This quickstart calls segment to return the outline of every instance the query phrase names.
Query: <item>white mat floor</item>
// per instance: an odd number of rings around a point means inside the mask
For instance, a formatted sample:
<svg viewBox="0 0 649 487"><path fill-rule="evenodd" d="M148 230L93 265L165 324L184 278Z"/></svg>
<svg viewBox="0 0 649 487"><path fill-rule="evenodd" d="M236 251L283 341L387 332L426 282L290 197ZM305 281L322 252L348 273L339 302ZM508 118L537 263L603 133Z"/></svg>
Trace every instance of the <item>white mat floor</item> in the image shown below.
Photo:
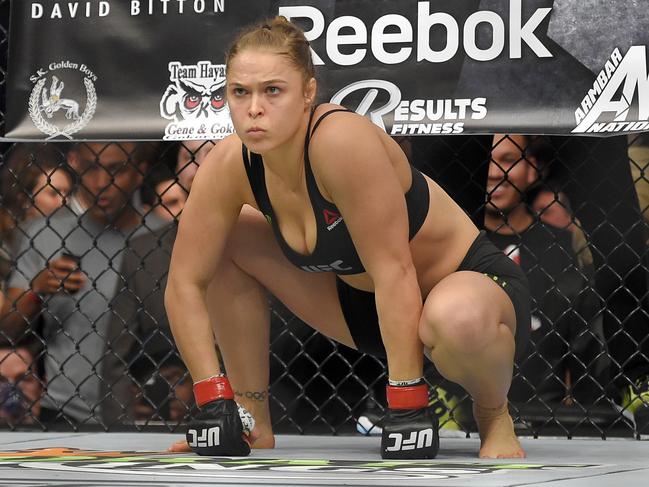
<svg viewBox="0 0 649 487"><path fill-rule="evenodd" d="M0 432L0 486L141 486L266 485L297 486L339 485L362 486L538 486L601 487L606 486L649 487L649 442L632 440L567 439L521 439L529 457L518 461L486 461L477 458L478 440L443 438L439 456L433 461L389 462L379 460L379 438L364 437L279 436L275 450L256 450L247 458L213 458L163 453L167 446L183 436L151 433L44 433Z"/></svg>

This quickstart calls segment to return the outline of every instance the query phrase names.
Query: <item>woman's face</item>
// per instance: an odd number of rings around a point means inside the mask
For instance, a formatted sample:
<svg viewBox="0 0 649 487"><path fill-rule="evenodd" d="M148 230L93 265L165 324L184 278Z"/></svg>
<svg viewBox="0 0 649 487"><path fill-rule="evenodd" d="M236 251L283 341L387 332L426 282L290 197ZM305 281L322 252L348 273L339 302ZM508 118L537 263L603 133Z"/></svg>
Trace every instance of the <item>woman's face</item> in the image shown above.
<svg viewBox="0 0 649 487"><path fill-rule="evenodd" d="M64 170L56 170L40 175L33 190L33 205L32 209L33 216L46 216L50 215L65 204L66 198L70 195L72 183L69 176Z"/></svg>
<svg viewBox="0 0 649 487"><path fill-rule="evenodd" d="M241 52L231 61L228 73L227 98L235 130L243 142L251 151L262 154L276 148L291 139L303 123L304 114L308 112L315 93L315 80L311 80L305 84L302 72L295 67L285 56L268 51L249 49Z"/></svg>

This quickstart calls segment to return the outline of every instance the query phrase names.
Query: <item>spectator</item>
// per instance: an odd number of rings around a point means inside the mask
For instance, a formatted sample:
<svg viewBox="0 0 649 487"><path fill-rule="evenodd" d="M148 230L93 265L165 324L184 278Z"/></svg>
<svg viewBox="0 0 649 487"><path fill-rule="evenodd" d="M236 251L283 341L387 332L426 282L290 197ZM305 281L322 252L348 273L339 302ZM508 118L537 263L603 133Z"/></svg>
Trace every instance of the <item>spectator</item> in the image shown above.
<svg viewBox="0 0 649 487"><path fill-rule="evenodd" d="M2 204L0 206L0 235L6 254L14 255L22 223L35 217L47 216L65 204L65 198L69 195L72 184L71 175L67 169L62 146L53 144L29 144L17 143L12 145L0 170Z"/></svg>
<svg viewBox="0 0 649 487"><path fill-rule="evenodd" d="M153 357L154 366L148 358L144 359L146 363L136 362L131 368L131 373L137 382L131 389L132 397L136 398L134 416L136 421L162 420L178 423L184 419L193 404L193 394L192 383L188 376L188 372L178 355L174 354L164 357Z"/></svg>
<svg viewBox="0 0 649 487"><path fill-rule="evenodd" d="M542 187L539 188L532 200L532 209L541 221L557 228L570 229L574 224L570 204L564 192L555 190L550 182L545 181Z"/></svg>
<svg viewBox="0 0 649 487"><path fill-rule="evenodd" d="M178 181L184 190L189 193L194 177L198 168L216 142L212 141L184 141L179 144L177 159L176 172Z"/></svg>
<svg viewBox="0 0 649 487"><path fill-rule="evenodd" d="M560 188L558 182L547 179L545 179L543 183L530 191L531 208L541 221L555 227L569 230L572 234L572 243L573 249L577 256L581 268L592 270L592 265L593 261L586 237L578 221L572 213L571 204L566 195Z"/></svg>
<svg viewBox="0 0 649 487"><path fill-rule="evenodd" d="M146 377L146 371L154 369L177 353L170 330L163 302L163 298L173 245L177 231L175 217L172 222L156 231L134 239L126 250L120 271L121 278L111 307L113 312L109 328L110 338L113 345L112 353L106 357L106 370L111 371L104 384L103 396L109 397L112 404L110 421L117 420L119 415L123 418L141 418L155 406L161 407L161 403L139 399L133 400L133 384L128 376L134 376L136 389L141 389L150 379L155 382L156 378ZM188 193L191 187L196 170L215 143L210 141L186 141L179 144L176 165L178 183ZM174 177L165 171L161 164L150 173L148 184L143 185L143 202L155 207L155 195L150 192L151 187L159 196L163 205L164 187L170 188L169 183L173 183ZM180 214L160 208L168 216ZM130 370L126 370L125 365L136 362ZM172 402L177 409L181 408L178 402ZM160 389L162 382L158 382L156 391ZM155 396L150 399L159 400L160 396Z"/></svg>
<svg viewBox="0 0 649 487"><path fill-rule="evenodd" d="M65 146L53 144L17 144L12 145L5 162L2 166L2 204L0 208L0 236L3 245L0 251L0 276L3 294L5 290L5 284L9 278L17 252L17 244L28 222L37 218L66 210L65 203L72 189L73 177L66 164L64 150ZM40 328L41 320L38 316L33 322L34 328ZM0 312L0 317L8 311L5 307L9 302L4 302Z"/></svg>
<svg viewBox="0 0 649 487"><path fill-rule="evenodd" d="M73 178L66 166L57 166L53 167L42 167L43 171L38 176L35 185L31 191L32 195L32 205L28 210L28 217L35 218L42 216L49 216L59 209L65 206L67 199L72 192Z"/></svg>
<svg viewBox="0 0 649 487"><path fill-rule="evenodd" d="M143 235L133 240L125 251L119 272L120 276L111 306L112 312L108 337L112 344L112 353L106 356L106 374L103 395L110 397L115 406L112 412L128 417L133 417L136 404L133 400L130 375L139 381L135 384L140 388L148 381L147 371L154 370L164 361L175 355L176 351L165 311L163 299L171 253L177 230L174 222L152 233ZM125 369L129 364L134 364L129 370Z"/></svg>
<svg viewBox="0 0 649 487"><path fill-rule="evenodd" d="M649 226L649 133L629 135L628 139L629 147L628 152L632 177L639 202L639 208L641 212L646 226ZM649 234L646 239L649 241Z"/></svg>
<svg viewBox="0 0 649 487"><path fill-rule="evenodd" d="M608 380L608 362L603 359L605 349L599 301L592 289L589 280L581 271L572 248L572 235L567 229L539 221L531 210L527 197L529 190L538 183L542 161L540 157L541 139L520 135L506 135L496 134L494 140L488 176L485 226L492 241L522 267L529 279L532 297L532 328L530 345L519 365L519 373L513 382L509 399L519 403L529 402L538 396L544 403L551 402L557 403L569 396L583 403L592 404L602 397ZM572 221L569 217L564 223Z"/></svg>
<svg viewBox="0 0 649 487"><path fill-rule="evenodd" d="M63 420L70 423L101 421L102 407L99 391L104 371L104 358L111 353L107 342L108 306L115 291L122 254L130 239L145 230L141 225L141 217L130 201L140 184L146 164L141 145L133 143L79 143L68 152L68 162L78 176L80 184L75 196L85 211L79 216L67 213L35 220L27 227L19 249L15 270L10 277L7 292L11 307L3 318L0 328L11 337L29 332L33 319L42 314L44 322L43 336L47 349L44 366L48 383L47 393L44 398L42 414L44 421Z"/></svg>
<svg viewBox="0 0 649 487"><path fill-rule="evenodd" d="M187 194L180 184L176 182L176 178L171 170L165 165L159 164L146 175L141 191L141 198L144 206L143 209L152 211L162 220L167 222L178 218L183 208L187 198Z"/></svg>
<svg viewBox="0 0 649 487"><path fill-rule="evenodd" d="M649 434L649 336L647 332L648 286L646 256L646 226L642 217L637 194L634 190L629 160L628 136L598 138L569 136L551 138L557 156L549 171L549 177L562 183L561 188L570 199L575 213L587 235L593 258L597 291L606 305L603 315L605 334L613 368L611 372L620 395L619 401L624 412L633 416L637 434Z"/></svg>
<svg viewBox="0 0 649 487"><path fill-rule="evenodd" d="M33 424L39 419L41 408L41 400L43 393L43 383L36 373L37 367L37 341L32 338L16 344L4 339L0 339L0 424L7 424L11 426Z"/></svg>

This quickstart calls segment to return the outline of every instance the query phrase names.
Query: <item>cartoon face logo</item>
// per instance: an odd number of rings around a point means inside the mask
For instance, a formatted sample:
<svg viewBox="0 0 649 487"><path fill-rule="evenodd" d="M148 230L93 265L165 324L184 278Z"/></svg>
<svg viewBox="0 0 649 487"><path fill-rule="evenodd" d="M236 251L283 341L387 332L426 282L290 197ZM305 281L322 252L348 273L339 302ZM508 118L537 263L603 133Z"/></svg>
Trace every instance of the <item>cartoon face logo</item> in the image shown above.
<svg viewBox="0 0 649 487"><path fill-rule="evenodd" d="M225 86L226 82L224 65L214 65L207 61L201 61L195 65L183 65L178 62L169 62L170 82L160 102L160 113L162 117L172 121L167 127L165 133L165 139L170 140L205 139L221 138L234 132L225 98Z"/></svg>
<svg viewBox="0 0 649 487"><path fill-rule="evenodd" d="M168 87L161 103L161 110L163 117L177 121L210 117L216 115L226 107L225 98L225 80L178 79L175 83Z"/></svg>

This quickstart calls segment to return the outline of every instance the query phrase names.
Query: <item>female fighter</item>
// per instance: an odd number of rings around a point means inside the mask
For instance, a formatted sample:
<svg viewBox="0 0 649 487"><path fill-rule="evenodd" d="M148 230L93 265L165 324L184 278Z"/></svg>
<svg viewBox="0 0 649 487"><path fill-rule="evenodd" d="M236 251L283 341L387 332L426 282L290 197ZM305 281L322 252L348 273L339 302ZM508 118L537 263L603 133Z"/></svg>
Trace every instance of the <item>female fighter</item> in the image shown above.
<svg viewBox="0 0 649 487"><path fill-rule="evenodd" d="M525 278L517 266L488 241L450 197L433 181L412 167L398 145L382 130L363 117L334 104L315 105L316 83L309 45L301 30L280 16L242 32L227 54L227 100L236 133L216 145L199 169L182 217L172 259L165 300L175 340L193 378L195 396L202 413L189 427L187 439L193 452L210 455L248 455L249 443L260 448L274 447L267 395L269 376L269 312L267 292L275 295L302 320L334 340L368 353L385 354L388 364L387 411L380 451L384 458L433 458L438 450L437 422L427 409L427 388L422 378L423 356L428 355L443 376L462 385L472 396L481 439L479 456L493 458L524 457L506 405L516 350L523 348L529 331L529 295ZM257 427L244 437L234 397L253 414ZM214 345L215 336L229 376L221 374Z"/></svg>

